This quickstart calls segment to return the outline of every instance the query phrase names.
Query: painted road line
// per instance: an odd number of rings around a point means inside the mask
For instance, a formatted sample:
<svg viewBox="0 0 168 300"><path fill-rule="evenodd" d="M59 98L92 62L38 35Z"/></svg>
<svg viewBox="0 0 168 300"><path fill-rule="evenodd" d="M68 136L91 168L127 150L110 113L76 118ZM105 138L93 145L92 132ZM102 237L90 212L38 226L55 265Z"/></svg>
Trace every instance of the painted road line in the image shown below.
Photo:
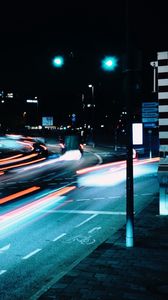
<svg viewBox="0 0 168 300"><path fill-rule="evenodd" d="M8 271L6 270L0 270L0 275L4 274L4 273Z"/></svg>
<svg viewBox="0 0 168 300"><path fill-rule="evenodd" d="M82 199L75 200L78 202L83 201L90 201L92 199L90 198L84 198Z"/></svg>
<svg viewBox="0 0 168 300"><path fill-rule="evenodd" d="M36 249L36 250L21 258L25 260L29 258L37 253L43 249Z"/></svg>
<svg viewBox="0 0 168 300"><path fill-rule="evenodd" d="M117 199L122 197L120 196L110 196L106 198L110 199Z"/></svg>
<svg viewBox="0 0 168 300"><path fill-rule="evenodd" d="M152 193L145 193L141 194L141 196L150 196L154 194Z"/></svg>
<svg viewBox="0 0 168 300"><path fill-rule="evenodd" d="M93 211L77 210L56 210L58 211L54 210L41 210L41 212L46 212L58 214L57 213L77 214L90 214L94 215L92 214L101 215L126 215L126 212L124 211L113 211L115 212L109 211Z"/></svg>
<svg viewBox="0 0 168 300"><path fill-rule="evenodd" d="M84 198L76 200L76 202L89 201L97 200L112 199L118 199L122 197L120 196L111 196L107 197L101 197L97 198L99 197L95 198Z"/></svg>
<svg viewBox="0 0 168 300"><path fill-rule="evenodd" d="M3 253L9 249L11 244L9 242L9 244L5 246L0 248L0 253Z"/></svg>
<svg viewBox="0 0 168 300"><path fill-rule="evenodd" d="M89 221L93 218L97 216L97 214L95 214L85 220L79 224L74 227L77 228Z"/></svg>
<svg viewBox="0 0 168 300"><path fill-rule="evenodd" d="M53 238L53 242L57 241L58 240L64 236L66 235L66 233L62 233L62 234L58 236L54 239Z"/></svg>
<svg viewBox="0 0 168 300"><path fill-rule="evenodd" d="M99 230L103 227L98 226L100 227L95 227L87 232L89 233L89 234L94 232L95 231Z"/></svg>

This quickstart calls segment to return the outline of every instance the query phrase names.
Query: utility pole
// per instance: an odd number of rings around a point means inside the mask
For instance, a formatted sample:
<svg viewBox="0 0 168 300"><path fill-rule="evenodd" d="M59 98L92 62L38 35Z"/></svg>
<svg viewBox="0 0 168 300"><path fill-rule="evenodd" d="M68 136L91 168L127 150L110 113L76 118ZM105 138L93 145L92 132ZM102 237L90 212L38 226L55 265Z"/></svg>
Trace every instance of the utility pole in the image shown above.
<svg viewBox="0 0 168 300"><path fill-rule="evenodd" d="M130 4L130 0L126 0L126 63L124 71L125 79L126 102L127 112L127 146L126 144L127 150L127 154L126 177L126 247L134 247L134 196L133 173L133 151L132 130L132 108L134 99L133 98L133 90L134 86L133 77L134 66L133 65L134 59L134 55L132 47L132 42L130 34L131 26Z"/></svg>

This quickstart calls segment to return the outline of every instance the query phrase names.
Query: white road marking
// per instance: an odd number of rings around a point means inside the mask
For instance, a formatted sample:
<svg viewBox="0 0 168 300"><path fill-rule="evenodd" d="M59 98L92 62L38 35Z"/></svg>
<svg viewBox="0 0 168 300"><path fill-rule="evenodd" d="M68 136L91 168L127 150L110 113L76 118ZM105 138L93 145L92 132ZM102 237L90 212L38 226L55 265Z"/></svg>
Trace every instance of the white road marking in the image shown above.
<svg viewBox="0 0 168 300"><path fill-rule="evenodd" d="M58 235L55 239L53 239L54 242L58 240L62 237L66 235L66 233L62 233L59 237Z"/></svg>
<svg viewBox="0 0 168 300"><path fill-rule="evenodd" d="M150 196L154 194L151 193L145 193L140 195L144 196Z"/></svg>
<svg viewBox="0 0 168 300"><path fill-rule="evenodd" d="M58 211L52 210L42 210L42 212L58 213L76 214L89 214L104 215L126 215L126 212L122 211L113 211L115 212L109 211L93 211L77 210L56 210Z"/></svg>
<svg viewBox="0 0 168 300"><path fill-rule="evenodd" d="M23 259L24 259L24 260L29 258L30 257L34 255L43 249L36 249L36 250L21 258Z"/></svg>
<svg viewBox="0 0 168 300"><path fill-rule="evenodd" d="M92 229L87 232L89 233L93 233L93 232L101 229L103 227L98 226L100 227L95 227Z"/></svg>
<svg viewBox="0 0 168 300"><path fill-rule="evenodd" d="M89 198L85 198L87 199L79 199L75 201L80 201L78 202L83 201L88 201L92 199Z"/></svg>
<svg viewBox="0 0 168 300"><path fill-rule="evenodd" d="M103 197L91 198L84 198L76 200L76 202L88 201L97 200L103 200L108 198L109 199L118 199L122 197L120 196L111 196L107 197Z"/></svg>
<svg viewBox="0 0 168 300"><path fill-rule="evenodd" d="M102 164L103 160L101 156L101 155L94 153L93 153L98 159L99 160L98 164Z"/></svg>
<svg viewBox="0 0 168 300"><path fill-rule="evenodd" d="M80 235L73 237L65 241L65 243L69 243L78 242L83 245L89 245L95 243L96 240L90 236L87 236Z"/></svg>
<svg viewBox="0 0 168 300"><path fill-rule="evenodd" d="M110 199L117 199L122 197L120 196L110 196L106 198Z"/></svg>
<svg viewBox="0 0 168 300"><path fill-rule="evenodd" d="M97 216L97 214L95 214L91 216L82 222L75 226L75 228L77 228L89 221L93 218Z"/></svg>
<svg viewBox="0 0 168 300"><path fill-rule="evenodd" d="M0 275L4 274L4 273L8 271L6 270L0 270Z"/></svg>
<svg viewBox="0 0 168 300"><path fill-rule="evenodd" d="M6 251L10 248L10 242L9 244L1 248L0 249L0 253L2 253Z"/></svg>

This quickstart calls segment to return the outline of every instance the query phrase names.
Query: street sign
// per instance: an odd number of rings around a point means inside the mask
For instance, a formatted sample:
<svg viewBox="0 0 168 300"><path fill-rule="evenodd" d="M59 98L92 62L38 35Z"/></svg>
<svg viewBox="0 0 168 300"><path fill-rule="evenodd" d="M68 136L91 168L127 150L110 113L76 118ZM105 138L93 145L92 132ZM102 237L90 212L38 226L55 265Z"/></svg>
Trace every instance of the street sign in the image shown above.
<svg viewBox="0 0 168 300"><path fill-rule="evenodd" d="M157 128L157 127L156 123L145 123L143 124L144 128Z"/></svg>
<svg viewBox="0 0 168 300"><path fill-rule="evenodd" d="M144 123L151 122L149 123L153 122L151 123L156 122L158 121L158 118L142 118L142 122Z"/></svg>
<svg viewBox="0 0 168 300"><path fill-rule="evenodd" d="M158 108L156 107L142 107L142 112L158 112Z"/></svg>
<svg viewBox="0 0 168 300"><path fill-rule="evenodd" d="M53 126L53 117L48 116L46 117L42 117L42 126Z"/></svg>
<svg viewBox="0 0 168 300"><path fill-rule="evenodd" d="M72 122L75 122L76 120L76 116L73 112L71 119L72 117Z"/></svg>
<svg viewBox="0 0 168 300"><path fill-rule="evenodd" d="M142 105L142 107L158 107L158 102L143 102Z"/></svg>
<svg viewBox="0 0 168 300"><path fill-rule="evenodd" d="M157 117L160 115L158 113L148 112L143 112L142 115L143 118L153 117Z"/></svg>
<svg viewBox="0 0 168 300"><path fill-rule="evenodd" d="M158 119L159 115L158 110L158 102L143 102L142 105L142 121L144 125L145 128L156 128L157 126Z"/></svg>

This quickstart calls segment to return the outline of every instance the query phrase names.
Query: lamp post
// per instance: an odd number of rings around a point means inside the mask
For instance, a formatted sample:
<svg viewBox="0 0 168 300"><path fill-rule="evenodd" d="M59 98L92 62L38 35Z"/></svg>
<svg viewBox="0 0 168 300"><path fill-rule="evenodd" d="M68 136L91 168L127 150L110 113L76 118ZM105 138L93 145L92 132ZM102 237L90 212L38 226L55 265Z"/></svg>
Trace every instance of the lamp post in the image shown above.
<svg viewBox="0 0 168 300"><path fill-rule="evenodd" d="M94 86L91 84L89 84L88 87L92 89L92 98L94 104Z"/></svg>
<svg viewBox="0 0 168 300"><path fill-rule="evenodd" d="M157 92L156 91L156 71L158 66L158 62L156 61L152 61L154 62L150 62L150 64L153 68L153 93Z"/></svg>
<svg viewBox="0 0 168 300"><path fill-rule="evenodd" d="M133 82L134 74L134 64L132 44L131 33L132 24L131 21L131 3L127 0L126 3L126 63L124 71L125 75L125 91L127 111L127 155L126 178L126 247L134 247L134 193L133 170L133 150L132 129L132 107L134 98L133 96L133 92L134 80Z"/></svg>
<svg viewBox="0 0 168 300"><path fill-rule="evenodd" d="M95 93L94 89L94 85L90 84L89 83L88 87L91 88L92 94L92 101L91 105L92 113L92 144L94 148L95 146L95 144L93 136L94 132L94 128L95 116L95 105L94 100L95 96L94 93Z"/></svg>

